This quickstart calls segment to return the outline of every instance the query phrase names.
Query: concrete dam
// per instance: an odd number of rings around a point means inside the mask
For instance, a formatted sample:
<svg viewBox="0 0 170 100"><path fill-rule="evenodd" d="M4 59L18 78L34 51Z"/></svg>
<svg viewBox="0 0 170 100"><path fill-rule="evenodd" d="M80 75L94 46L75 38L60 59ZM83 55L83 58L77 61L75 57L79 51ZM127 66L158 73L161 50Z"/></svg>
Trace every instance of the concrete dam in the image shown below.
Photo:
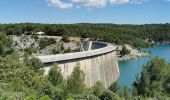
<svg viewBox="0 0 170 100"><path fill-rule="evenodd" d="M117 60L116 49L117 47L107 43L99 42L90 42L88 45L89 47L86 46L86 50L82 52L69 53L63 54L52 55L42 56L38 56L39 59L44 63L45 67L45 74L47 75L49 71L51 66L56 63L61 70L62 74L65 79L69 76L70 76L76 66L80 66L80 68L85 74L85 82L86 86L91 87L97 82L99 81L100 82L105 86L105 88L109 87L111 84L118 80L119 76L119 69Z"/></svg>

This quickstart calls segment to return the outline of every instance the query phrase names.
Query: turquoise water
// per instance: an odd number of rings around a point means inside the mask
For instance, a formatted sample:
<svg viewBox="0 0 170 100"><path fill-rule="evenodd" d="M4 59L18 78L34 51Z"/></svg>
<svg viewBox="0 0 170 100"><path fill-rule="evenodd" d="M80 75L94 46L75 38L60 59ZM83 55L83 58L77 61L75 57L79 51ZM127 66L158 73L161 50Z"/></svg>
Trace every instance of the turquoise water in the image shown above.
<svg viewBox="0 0 170 100"><path fill-rule="evenodd" d="M141 74L140 73L142 70L142 65L144 65L150 60L153 58L158 56L165 59L168 62L170 62L170 45L159 45L155 46L151 48L144 48L141 50L150 51L151 53L151 55L147 57L143 57L136 59L124 61L119 61L119 65L120 73L119 81L118 82L121 88L123 88L125 86L129 86L127 87L131 88L133 83L135 80L137 74Z"/></svg>

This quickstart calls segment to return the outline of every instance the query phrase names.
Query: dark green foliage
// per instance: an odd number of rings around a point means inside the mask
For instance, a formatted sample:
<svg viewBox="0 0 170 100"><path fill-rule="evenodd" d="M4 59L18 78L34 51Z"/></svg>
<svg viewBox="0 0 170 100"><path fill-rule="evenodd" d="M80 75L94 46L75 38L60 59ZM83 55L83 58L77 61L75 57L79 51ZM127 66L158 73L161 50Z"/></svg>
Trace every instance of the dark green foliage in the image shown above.
<svg viewBox="0 0 170 100"><path fill-rule="evenodd" d="M57 41L53 38L49 38L45 37L46 38L41 38L39 43L40 49L44 49L47 45L48 46L52 44L55 44L56 42Z"/></svg>
<svg viewBox="0 0 170 100"><path fill-rule="evenodd" d="M45 79L41 80L41 81L38 86L37 89L37 96L35 97L39 98L45 95L51 95L52 93L52 87L53 89L52 85L48 80Z"/></svg>
<svg viewBox="0 0 170 100"><path fill-rule="evenodd" d="M101 40L107 42L113 42L117 44L129 44L138 48L143 47L151 46L153 44L144 41L145 39L149 41L162 42L165 40L170 40L170 24L153 24L147 25L149 24L141 25L125 25L105 24L67 24L69 25L63 24L35 24L27 23L23 23L21 24L4 24L0 25L0 30L8 35L15 34L17 35L22 34L28 34L35 33L39 31L44 31L46 35L62 36L69 33L69 36L77 36L86 38L87 37L94 39Z"/></svg>
<svg viewBox="0 0 170 100"><path fill-rule="evenodd" d="M52 50L52 53L55 54L59 54L60 52L61 51L57 48L56 48Z"/></svg>
<svg viewBox="0 0 170 100"><path fill-rule="evenodd" d="M51 100L51 98L47 95L43 95L45 96L40 97L40 100Z"/></svg>
<svg viewBox="0 0 170 100"><path fill-rule="evenodd" d="M97 96L93 95L89 95L91 96L88 96L88 100L100 100Z"/></svg>
<svg viewBox="0 0 170 100"><path fill-rule="evenodd" d="M64 43L70 42L69 37L68 35L63 35L62 37L62 41L66 42Z"/></svg>
<svg viewBox="0 0 170 100"><path fill-rule="evenodd" d="M34 81L33 77L37 76L35 75L37 74L33 72L35 71L29 69L28 67L22 67L24 68L19 68L21 69L17 71L16 75L17 75L19 80L21 81L22 79L22 83L29 87L33 87L34 83ZM14 80L16 81L15 77ZM18 81L17 80L17 82L18 82Z"/></svg>
<svg viewBox="0 0 170 100"><path fill-rule="evenodd" d="M55 36L62 36L62 35L67 33L65 29L57 28L53 25L46 25L48 26L44 26L43 25L44 29L43 31L48 35ZM41 25L41 27L42 27L42 26Z"/></svg>
<svg viewBox="0 0 170 100"><path fill-rule="evenodd" d="M170 94L170 77L167 77L167 78L164 84L165 91L169 94Z"/></svg>
<svg viewBox="0 0 170 100"><path fill-rule="evenodd" d="M113 92L109 90L105 90L101 92L103 93L99 96L100 100L112 100L112 98Z"/></svg>
<svg viewBox="0 0 170 100"><path fill-rule="evenodd" d="M32 69L37 72L39 69L43 67L43 66L42 62L37 58L33 57L29 59L28 60L26 65L30 67Z"/></svg>
<svg viewBox="0 0 170 100"><path fill-rule="evenodd" d="M43 30L46 34L50 35L54 35L55 33L55 29L52 27L48 26L44 26L44 30Z"/></svg>
<svg viewBox="0 0 170 100"><path fill-rule="evenodd" d="M38 35L34 35L34 34L30 36L36 41L39 39Z"/></svg>
<svg viewBox="0 0 170 100"><path fill-rule="evenodd" d="M150 83L149 74L146 69L143 69L142 73L141 71L141 76L139 84L140 84L138 88L140 91L138 91L138 94L140 94L144 96L147 94L149 94L150 91L149 88ZM134 85L137 85L135 82Z"/></svg>
<svg viewBox="0 0 170 100"><path fill-rule="evenodd" d="M52 100L64 100L64 95L63 97L64 92L62 88L55 87L57 88L53 88L53 90L50 96Z"/></svg>
<svg viewBox="0 0 170 100"><path fill-rule="evenodd" d="M112 84L111 85L109 88L109 90L115 93L118 93L120 88L119 87L117 82L115 82Z"/></svg>
<svg viewBox="0 0 170 100"><path fill-rule="evenodd" d="M23 99L25 100L36 100L36 96L32 94L28 95L28 96Z"/></svg>
<svg viewBox="0 0 170 100"><path fill-rule="evenodd" d="M22 32L27 35L29 35L33 34L34 28L32 25L26 25L22 28Z"/></svg>
<svg viewBox="0 0 170 100"><path fill-rule="evenodd" d="M75 67L73 72L69 78L67 80L66 92L68 93L75 94L82 94L85 88L84 79L85 75L84 77L84 73L80 70L80 67L76 66L78 67Z"/></svg>
<svg viewBox="0 0 170 100"><path fill-rule="evenodd" d="M10 54L10 53L12 50L12 40L3 33L0 32L0 56L4 56L8 54Z"/></svg>
<svg viewBox="0 0 170 100"><path fill-rule="evenodd" d="M122 51L120 51L120 55L122 56L127 55L130 53L130 50L127 49L125 45L122 46Z"/></svg>
<svg viewBox="0 0 170 100"><path fill-rule="evenodd" d="M55 36L62 36L63 34L67 34L67 31L64 29L57 29L56 32Z"/></svg>
<svg viewBox="0 0 170 100"><path fill-rule="evenodd" d="M60 70L57 65L53 65L49 72L48 78L49 82L50 80L51 82L54 86L61 84L63 80L63 77L60 71Z"/></svg>
<svg viewBox="0 0 170 100"><path fill-rule="evenodd" d="M37 52L36 49L32 48L25 48L24 51L30 55L32 55L32 53L36 53Z"/></svg>
<svg viewBox="0 0 170 100"><path fill-rule="evenodd" d="M128 87L124 87L123 96L126 100L131 100L132 99L130 94L129 91Z"/></svg>
<svg viewBox="0 0 170 100"><path fill-rule="evenodd" d="M158 95L169 95L169 91L166 90L169 90L169 85L168 87L169 81L170 73L169 75L170 69L170 65L165 62L165 60L161 59L157 57L157 58L154 59L149 62L148 63L147 65L143 67L143 71L141 72L141 76L139 79L138 77L135 83L134 81L134 87L136 91L138 94L139 95L145 96L148 97L154 97Z"/></svg>
<svg viewBox="0 0 170 100"><path fill-rule="evenodd" d="M104 85L103 87L102 83L98 82L92 87L93 92L92 92L95 96L99 97L102 93L103 89L104 91Z"/></svg>
<svg viewBox="0 0 170 100"><path fill-rule="evenodd" d="M19 68L24 66L20 63L19 64L19 59L17 54L15 53L11 54L13 55L9 55L3 58L4 57L0 57L0 74L1 72L0 77L0 81L7 82L13 80L16 75L17 71L18 73L17 69L19 69Z"/></svg>
<svg viewBox="0 0 170 100"><path fill-rule="evenodd" d="M61 51L65 50L64 49L64 43L62 41L61 46Z"/></svg>

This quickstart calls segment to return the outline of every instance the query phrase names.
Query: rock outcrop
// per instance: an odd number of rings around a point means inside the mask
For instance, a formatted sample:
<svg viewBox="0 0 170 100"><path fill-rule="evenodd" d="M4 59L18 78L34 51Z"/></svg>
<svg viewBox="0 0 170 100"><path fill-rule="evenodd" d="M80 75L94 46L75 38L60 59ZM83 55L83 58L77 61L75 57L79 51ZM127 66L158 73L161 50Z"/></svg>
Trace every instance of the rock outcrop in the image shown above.
<svg viewBox="0 0 170 100"><path fill-rule="evenodd" d="M138 50L129 45L125 45L126 47L130 52L130 54L122 56L123 57L118 57L118 60L124 60L137 59L139 57L145 56L149 56L149 53L147 52Z"/></svg>

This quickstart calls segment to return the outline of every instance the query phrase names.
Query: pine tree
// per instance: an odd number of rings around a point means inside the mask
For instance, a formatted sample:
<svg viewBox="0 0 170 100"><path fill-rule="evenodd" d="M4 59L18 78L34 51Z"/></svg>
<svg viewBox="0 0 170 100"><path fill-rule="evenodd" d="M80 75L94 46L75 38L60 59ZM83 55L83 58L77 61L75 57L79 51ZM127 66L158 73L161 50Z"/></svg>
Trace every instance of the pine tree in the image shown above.
<svg viewBox="0 0 170 100"><path fill-rule="evenodd" d="M125 86L124 88L124 92L123 95L125 99L126 100L131 100L132 99L129 93L128 87Z"/></svg>
<svg viewBox="0 0 170 100"><path fill-rule="evenodd" d="M67 80L66 91L68 94L82 94L85 88L84 79L85 75L84 75L83 71L81 71L79 66L78 66L74 68L74 70L71 75Z"/></svg>
<svg viewBox="0 0 170 100"><path fill-rule="evenodd" d="M102 93L102 92L104 89L104 87L102 83L98 82L96 82L96 84L92 87L93 91L93 93L94 95L99 97Z"/></svg>
<svg viewBox="0 0 170 100"><path fill-rule="evenodd" d="M51 83L55 86L61 83L62 83L63 79L63 78L62 74L57 65L53 65L49 72L48 79L50 82L51 80Z"/></svg>
<svg viewBox="0 0 170 100"><path fill-rule="evenodd" d="M113 82L115 83L111 84L111 87L110 85L109 90L115 93L118 93L119 91L119 87L117 82Z"/></svg>

